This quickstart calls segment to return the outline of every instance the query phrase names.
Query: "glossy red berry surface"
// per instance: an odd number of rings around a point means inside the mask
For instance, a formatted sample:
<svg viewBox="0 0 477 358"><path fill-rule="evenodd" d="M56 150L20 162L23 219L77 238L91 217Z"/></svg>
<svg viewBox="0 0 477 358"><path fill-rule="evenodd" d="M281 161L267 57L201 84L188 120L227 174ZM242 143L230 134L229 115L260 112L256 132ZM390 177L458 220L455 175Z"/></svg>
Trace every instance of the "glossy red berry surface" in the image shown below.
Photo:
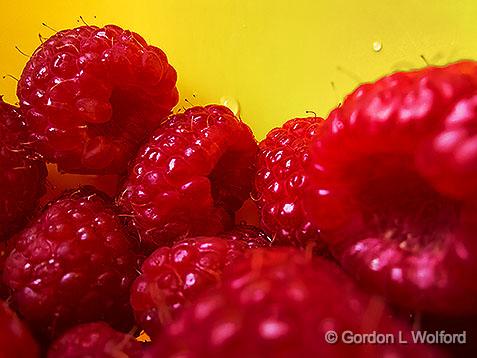
<svg viewBox="0 0 477 358"><path fill-rule="evenodd" d="M18 109L4 102L0 96L0 188L3 188L0 192L0 241L7 239L25 223L36 207L38 200L45 192L46 167L42 159L30 150L24 148L22 144L26 141L25 134L25 124L19 113Z"/></svg>
<svg viewBox="0 0 477 358"><path fill-rule="evenodd" d="M133 242L117 217L113 208L102 195L88 188L68 193L45 209L43 213L18 235L14 248L7 259L4 270L4 280L11 290L13 304L28 324L38 335L47 340L55 337L76 324L102 320L122 329L129 329L132 322L132 314L129 304L129 288L136 275L136 259Z"/></svg>
<svg viewBox="0 0 477 358"><path fill-rule="evenodd" d="M68 331L51 345L48 352L48 358L82 358L86 357L93 358L137 358L142 357L142 347L140 342L136 341L134 337L131 335L116 331L104 322L97 322L95 323L89 323L77 326Z"/></svg>
<svg viewBox="0 0 477 358"><path fill-rule="evenodd" d="M39 357L39 350L37 345L27 328L7 305L6 303L0 300L0 358L35 358Z"/></svg>
<svg viewBox="0 0 477 358"><path fill-rule="evenodd" d="M330 344L325 341L325 333L332 330L340 335L345 329L358 333L377 331L381 333L396 334L401 329L404 337L408 337L408 329L390 316L382 301L364 294L333 264L320 258L312 263L302 253L288 249L251 251L251 255L224 274L223 284L212 293L205 294L191 306L185 309L180 318L168 326L149 352L147 357L171 356L184 357L379 357L387 356L398 357L431 357L434 352L421 345L359 345L342 343Z"/></svg>
<svg viewBox="0 0 477 358"><path fill-rule="evenodd" d="M173 116L154 132L152 136L139 152L133 163L118 202L124 214L130 218L130 223L137 231L144 247L154 248L178 241L186 236L213 235L222 232L233 224L234 214L248 197L251 191L257 145L250 128L239 119L226 107L214 105L203 107L194 107Z"/></svg>
<svg viewBox="0 0 477 358"><path fill-rule="evenodd" d="M13 240L8 240L6 241L0 241L0 300L5 299L9 296L9 288L4 284L3 279L3 272L5 264L5 262L13 248Z"/></svg>
<svg viewBox="0 0 477 358"><path fill-rule="evenodd" d="M304 169L308 163L310 153L309 146L311 142L318 134L323 122L322 118L315 117L313 118L298 118L287 121L282 127L273 129L260 144L257 165L257 173L255 179L255 191L254 195L260 210L260 225L272 237L274 245L290 245L303 247L311 241L319 243L319 230L306 218L303 207L304 189L308 183L309 179Z"/></svg>
<svg viewBox="0 0 477 358"><path fill-rule="evenodd" d="M163 247L156 250L142 265L142 273L135 281L131 290L131 302L137 322L150 336L156 336L164 324L170 322L184 306L194 302L200 294L219 283L224 269L243 256L248 249L269 246L270 242L257 231L255 236L251 229L241 229L231 232L221 237L205 237L189 238L179 242L171 247Z"/></svg>
<svg viewBox="0 0 477 358"><path fill-rule="evenodd" d="M324 125L322 135L313 143L311 176L312 190L305 196L308 216L322 231L323 240L327 241L341 265L365 287L375 292L383 294L397 305L416 311L423 311L453 315L477 312L477 281L473 279L477 273L477 114L477 62L465 61L442 67L430 67L412 72L391 74L371 84L364 84L347 97L342 106L332 112Z"/></svg>
<svg viewBox="0 0 477 358"><path fill-rule="evenodd" d="M82 173L122 173L135 152L140 141L168 115L179 99L176 87L176 72L169 64L163 51L146 43L144 39L137 34L112 25L102 27L86 26L58 32L42 44L31 57L22 73L17 90L21 108L26 120L30 142L47 160L58 164L60 171Z"/></svg>

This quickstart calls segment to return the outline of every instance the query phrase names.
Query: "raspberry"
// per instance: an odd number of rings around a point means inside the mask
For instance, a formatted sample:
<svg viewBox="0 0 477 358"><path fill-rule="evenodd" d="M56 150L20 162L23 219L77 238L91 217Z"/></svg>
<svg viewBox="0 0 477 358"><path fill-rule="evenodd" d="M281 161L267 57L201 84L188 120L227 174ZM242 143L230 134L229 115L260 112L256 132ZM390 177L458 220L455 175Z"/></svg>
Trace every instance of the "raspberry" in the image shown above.
<svg viewBox="0 0 477 358"><path fill-rule="evenodd" d="M29 150L23 148L21 144L24 140L24 123L17 109L10 105L5 103L0 96L0 186L2 189L0 193L0 241L7 239L25 223L34 210L39 198L45 193L45 181L47 174L46 167L41 158Z"/></svg>
<svg viewBox="0 0 477 358"><path fill-rule="evenodd" d="M69 192L52 204L18 236L14 249L6 261L4 272L4 280L11 290L14 305L33 330L44 340L49 340L57 336L67 329L77 324L103 320L118 328L129 329L132 322L132 314L129 304L129 288L136 275L136 257L133 252L134 246L112 207L100 193L88 188L83 188L74 192Z"/></svg>
<svg viewBox="0 0 477 358"><path fill-rule="evenodd" d="M365 287L385 296L397 305L410 310L455 315L477 313L477 282L473 279L477 272L477 153L470 148L477 143L477 119L474 102L477 97L477 62L465 61L442 67L431 67L406 73L396 73L383 78L372 84L364 84L347 97L342 106L332 112L323 127L322 133L313 144L310 172L310 192L305 195L305 204L309 217L321 230L323 237L342 266Z"/></svg>
<svg viewBox="0 0 477 358"><path fill-rule="evenodd" d="M113 25L103 27L87 26L58 32L39 47L26 65L19 82L17 92L22 110L25 115L29 136L35 148L49 161L56 163L60 171L75 173L123 173L138 145L149 132L158 126L163 118L168 115L179 99L176 87L176 72L169 64L163 51L147 44L141 36Z"/></svg>
<svg viewBox="0 0 477 358"><path fill-rule="evenodd" d="M269 132L264 140L260 143L257 164L257 172L255 180L255 195L261 214L261 226L273 239L274 245L291 245L303 247L310 241L317 242L319 233L305 216L302 200L305 187L309 180L304 169L309 160L309 144L319 131L323 122L323 118L298 118L287 121L281 128L276 128Z"/></svg>
<svg viewBox="0 0 477 358"><path fill-rule="evenodd" d="M94 323L89 323L77 326L68 331L61 337L52 344L48 352L48 358L81 358L85 357L110 358L128 357L129 358L142 357L142 347L140 342L136 341L133 336L116 331L103 322L98 322Z"/></svg>
<svg viewBox="0 0 477 358"><path fill-rule="evenodd" d="M313 264L297 251L288 249L262 250L252 250L248 258L231 267L224 275L222 286L212 293L205 294L194 304L184 310L180 318L167 327L148 353L146 357L309 357L367 357L400 356L431 357L434 352L422 345L357 345L340 343L330 344L325 341L325 332L333 330L340 334L347 329L355 333L369 333L375 330L381 333L397 334L400 329L404 337L409 338L409 332L404 325L389 315L381 300L364 295L337 267L319 257Z"/></svg>
<svg viewBox="0 0 477 358"><path fill-rule="evenodd" d="M2 299L6 299L9 295L9 290L7 286L3 283L3 272L5 264L5 262L10 253L13 249L13 241L15 240L7 240L9 241L0 242L0 300Z"/></svg>
<svg viewBox="0 0 477 358"><path fill-rule="evenodd" d="M39 350L37 345L27 328L9 308L5 302L0 301L0 358L8 358L12 357L19 358L32 358L39 357Z"/></svg>
<svg viewBox="0 0 477 358"><path fill-rule="evenodd" d="M224 269L243 255L248 249L269 246L269 241L259 234L261 232L248 229L240 229L218 237L200 237L186 239L177 243L171 247L163 247L156 250L142 265L142 274L135 281L131 290L131 302L137 322L150 336L156 336L163 324L171 320L183 307L196 299L199 294L214 286L219 282Z"/></svg>
<svg viewBox="0 0 477 358"><path fill-rule="evenodd" d="M182 113L174 115L158 129L140 151L133 164L118 202L125 214L131 217L130 223L138 232L144 246L149 250L172 243L188 236L215 235L232 226L234 213L248 197L251 189L257 145L250 128L240 120L226 107L214 105L204 107L193 107Z"/></svg>

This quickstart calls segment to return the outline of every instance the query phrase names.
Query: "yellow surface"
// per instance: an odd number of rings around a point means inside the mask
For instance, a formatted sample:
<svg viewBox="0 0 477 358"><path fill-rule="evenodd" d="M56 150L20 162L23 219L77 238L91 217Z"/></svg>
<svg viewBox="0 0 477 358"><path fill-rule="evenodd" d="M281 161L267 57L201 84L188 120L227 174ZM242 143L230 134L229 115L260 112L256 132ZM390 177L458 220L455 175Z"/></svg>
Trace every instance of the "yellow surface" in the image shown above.
<svg viewBox="0 0 477 358"><path fill-rule="evenodd" d="M99 25L114 23L140 33L151 43L164 49L178 72L182 106L185 98L195 104L218 103L223 96L240 102L241 118L252 126L258 138L262 138L269 129L294 116L303 116L308 109L324 116L360 81L368 81L391 71L424 65L421 55L430 63L440 64L461 58L477 58L477 2L473 0L335 0L331 1L311 0L211 0L103 1L99 0L51 1L2 1L0 16L0 74L19 76L27 59L15 50L15 45L30 55L39 44L38 33L48 37L53 33L40 24L44 22L57 29L76 27L81 14L88 23ZM15 102L15 80L0 78L0 94L5 94L7 100Z"/></svg>

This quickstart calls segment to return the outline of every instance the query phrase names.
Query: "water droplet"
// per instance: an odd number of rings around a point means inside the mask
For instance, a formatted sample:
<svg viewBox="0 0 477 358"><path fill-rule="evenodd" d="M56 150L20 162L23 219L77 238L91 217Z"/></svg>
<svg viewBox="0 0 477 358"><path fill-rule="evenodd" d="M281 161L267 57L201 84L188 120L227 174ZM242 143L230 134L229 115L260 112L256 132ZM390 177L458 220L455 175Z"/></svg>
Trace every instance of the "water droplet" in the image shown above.
<svg viewBox="0 0 477 358"><path fill-rule="evenodd" d="M383 47L381 42L380 41L377 41L373 42L373 49L375 52L379 52L383 49L381 48Z"/></svg>
<svg viewBox="0 0 477 358"><path fill-rule="evenodd" d="M225 96L220 99L220 103L225 106L229 108L234 114L234 115L238 115L240 112L240 106L239 102L235 99L230 97L225 97Z"/></svg>

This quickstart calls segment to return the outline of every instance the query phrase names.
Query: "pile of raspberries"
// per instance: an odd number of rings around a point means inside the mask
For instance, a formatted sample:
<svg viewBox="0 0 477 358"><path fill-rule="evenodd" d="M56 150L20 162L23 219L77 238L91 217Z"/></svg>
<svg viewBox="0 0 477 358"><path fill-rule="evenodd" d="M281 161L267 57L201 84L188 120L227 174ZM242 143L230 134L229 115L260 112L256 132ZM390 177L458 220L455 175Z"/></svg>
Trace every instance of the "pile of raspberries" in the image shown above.
<svg viewBox="0 0 477 358"><path fill-rule="evenodd" d="M23 71L17 87L19 107L0 102L0 358L61 357L189 357L442 357L476 353L477 283L477 62L467 61L388 75L373 83L362 84L325 118L293 118L257 142L250 128L228 108L218 105L197 106L171 113L178 102L177 75L163 51L146 43L138 34L110 25L104 27L86 26L58 32L36 49ZM44 204L49 181L46 163L55 164L60 173L119 179L107 194L92 186L76 186ZM375 333L404 337L410 343L348 344L339 338L344 331L362 335ZM411 339L414 331L466 333L466 344L432 344ZM256 222L241 222L237 213L245 207L258 213ZM336 332L337 342L327 341L330 331Z"/></svg>

